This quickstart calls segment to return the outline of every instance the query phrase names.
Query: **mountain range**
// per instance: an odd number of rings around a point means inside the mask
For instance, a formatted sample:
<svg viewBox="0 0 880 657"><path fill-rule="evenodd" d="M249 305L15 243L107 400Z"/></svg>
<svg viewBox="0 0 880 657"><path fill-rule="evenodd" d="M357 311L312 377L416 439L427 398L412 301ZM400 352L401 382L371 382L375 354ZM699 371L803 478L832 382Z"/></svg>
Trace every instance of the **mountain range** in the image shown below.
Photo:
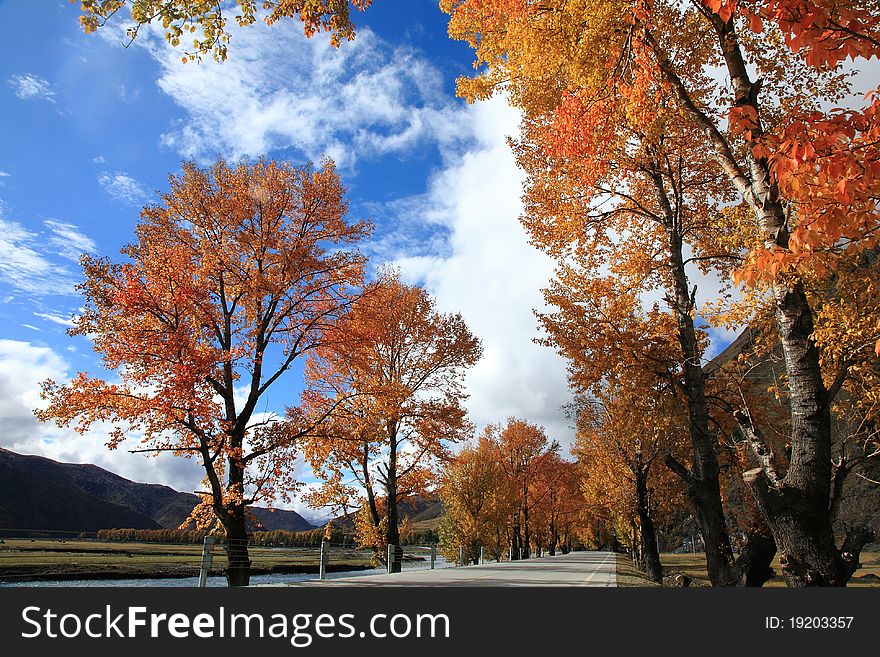
<svg viewBox="0 0 880 657"><path fill-rule="evenodd" d="M44 457L21 454L0 448L0 529L33 530L51 530L71 532L92 532L101 529L123 528L146 529L177 528L188 516L198 501L197 495L177 491L167 486L134 482L92 464L61 463ZM266 530L306 531L315 527L294 511L253 507L249 509Z"/></svg>

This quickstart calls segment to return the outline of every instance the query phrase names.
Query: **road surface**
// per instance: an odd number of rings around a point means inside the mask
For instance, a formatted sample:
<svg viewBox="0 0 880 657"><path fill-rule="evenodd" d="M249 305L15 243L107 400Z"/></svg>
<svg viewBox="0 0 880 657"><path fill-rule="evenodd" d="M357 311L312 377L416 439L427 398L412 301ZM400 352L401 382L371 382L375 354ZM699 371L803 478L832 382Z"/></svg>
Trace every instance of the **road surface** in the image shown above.
<svg viewBox="0 0 880 657"><path fill-rule="evenodd" d="M329 580L310 580L296 584L307 586L528 586L590 586L597 587L616 586L616 561L614 553L590 551L510 562L493 563L477 566L408 571L401 573L348 577Z"/></svg>

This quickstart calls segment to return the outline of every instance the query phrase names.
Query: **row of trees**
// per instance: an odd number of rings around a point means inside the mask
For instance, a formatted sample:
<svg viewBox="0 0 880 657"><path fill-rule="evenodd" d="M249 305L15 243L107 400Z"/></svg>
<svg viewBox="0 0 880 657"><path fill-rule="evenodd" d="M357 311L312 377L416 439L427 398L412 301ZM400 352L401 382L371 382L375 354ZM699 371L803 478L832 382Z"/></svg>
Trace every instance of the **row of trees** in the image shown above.
<svg viewBox="0 0 880 657"><path fill-rule="evenodd" d="M203 529L145 529L115 528L98 530L96 536L97 540L120 542L139 542L173 544L201 544L207 535L216 536L222 544L227 535ZM323 541L341 544L348 538L338 529L315 528L311 530L295 532L283 530L255 531L250 534L250 545L264 547L319 547Z"/></svg>
<svg viewBox="0 0 880 657"><path fill-rule="evenodd" d="M621 414L613 408L628 386L637 391L636 408L656 408L650 423L625 429L630 449L618 476L644 469L659 455L679 479L705 542L709 577L714 585L758 584L767 576L769 560L777 549L789 586L844 585L852 574L870 530L858 526L835 542L832 408L839 403L858 406L863 421L854 426L864 444L876 422L876 354L880 314L876 301L880 132L880 89L869 94L857 109L837 108L850 91L843 59L880 56L876 3L770 0L592 0L588 2L445 0L440 4L450 15L450 34L473 45L481 74L459 81L459 92L472 101L502 91L524 114L515 152L527 175L525 224L534 243L557 260L557 277L545 294L554 311L541 316L551 344L571 362L571 380L576 392L604 406L599 420L587 421L594 442L619 443ZM719 397L711 391L703 368L706 337L697 324L698 311L720 324L753 323L768 329L784 357L785 448L769 440L771 426L745 395ZM753 451L741 475L758 511L735 558L720 477L719 446L732 428ZM696 271L743 284L741 302L724 284L712 310L696 308ZM655 448L655 431L674 404L680 406L684 429ZM677 450L680 436L687 435L689 450ZM662 303L647 300L656 289L662 292Z"/></svg>
<svg viewBox="0 0 880 657"><path fill-rule="evenodd" d="M575 463L560 458L558 443L549 440L542 428L524 420L509 418L506 423L488 426L473 444L462 449L444 470L439 489L445 512L438 530L441 546L447 559L458 561L463 547L466 561L477 562L482 547L486 556L493 559L528 557L533 550L554 555L559 548L567 552L576 541L576 524L583 510L583 501L579 493L579 478Z"/></svg>
<svg viewBox="0 0 880 657"><path fill-rule="evenodd" d="M650 523L671 473L699 527L706 549L708 574L714 585L759 584L777 550L789 586L844 585L854 571L870 528L855 525L843 536L833 534L842 483L855 464L877 451L878 249L880 89L844 108L849 86L843 60L880 56L876 1L841 3L830 0L442 0L451 35L474 46L480 75L459 82L460 93L472 100L501 91L524 113L515 153L527 176L524 223L534 243L557 260L557 276L545 293L551 310L540 317L550 344L569 360L572 385L580 398L578 449L587 468L585 490L610 500L618 483L642 529L643 553L652 553ZM209 505L228 531L244 531L245 490L289 491L293 444L312 437L310 461L325 464L328 483L313 501L346 509L354 500L352 480L367 488L360 523L362 534L394 540L400 493L431 478L412 455L446 456L420 439L431 422L400 404L409 383L378 364L392 346L369 366L339 367L332 330L359 298L362 260L340 247L364 236L367 227L342 223L335 174L287 170L293 177L249 176L220 164L211 176L190 166L160 207L145 210L139 243L126 251L134 266L86 260L88 308L74 332L93 335L109 369L125 368L121 386L81 377L68 386L46 385L50 416L64 423L120 419L146 434L151 448L199 455L206 464ZM708 377L703 362L708 338L699 316L723 325L752 324L768 355L778 343L785 371L774 391L785 404L774 413L735 367ZM282 373L299 357L313 353L311 396L282 422L253 422L256 402L277 375L262 370L267 347L282 348ZM142 23L161 17L173 45L191 24L205 29L193 52L225 57L228 34L213 2L198 7L176 1L133 5L133 38ZM310 33L325 28L338 40L353 36L349 10L370 4L358 2L268 2L267 21L296 16ZM530 490L515 480L517 524L510 524L510 545L531 545ZM697 308L697 271L741 285L722 284L712 307ZM86 2L83 26L94 30L124 3ZM193 259L194 247L217 237L231 256ZM451 413L435 424L456 440L467 433L464 417ZM459 367L473 363L479 348L459 340ZM255 3L239 0L242 24L254 22ZM240 408L232 385L243 376L249 396ZM383 371L380 384L363 386L369 367ZM835 436L833 414L849 419ZM722 464L741 472L725 482ZM231 329L238 317L247 317L246 330ZM357 400L382 400L366 412ZM384 487L386 507L370 487ZM455 409L439 395L435 408ZM463 513L483 513L462 500ZM369 464L384 458L377 477Z"/></svg>
<svg viewBox="0 0 880 657"><path fill-rule="evenodd" d="M206 470L201 504L190 517L199 529L218 523L228 539L230 585L247 585L249 577L247 506L287 499L299 487L295 474L300 455L325 479L322 487L306 496L312 504L343 512L360 507L358 529L363 543L381 554L386 543L399 544L397 503L427 487L449 447L470 429L462 405L464 371L479 359L482 347L457 314L440 314L423 288L404 284L395 271L384 270L369 285L364 283L365 258L352 247L371 231L367 222L347 222L343 187L330 160L319 170L263 160L231 166L220 160L208 169L185 162L182 175L170 177L170 191L142 211L135 242L123 249L123 262L83 256L85 308L68 333L90 337L105 369L118 377L110 382L81 372L69 383L46 381L41 392L47 403L36 416L84 432L98 423L111 422L110 448L117 448L127 435L141 434L141 452L197 457ZM272 387L299 362L305 362L305 389L298 405L289 407L284 418L260 411Z"/></svg>

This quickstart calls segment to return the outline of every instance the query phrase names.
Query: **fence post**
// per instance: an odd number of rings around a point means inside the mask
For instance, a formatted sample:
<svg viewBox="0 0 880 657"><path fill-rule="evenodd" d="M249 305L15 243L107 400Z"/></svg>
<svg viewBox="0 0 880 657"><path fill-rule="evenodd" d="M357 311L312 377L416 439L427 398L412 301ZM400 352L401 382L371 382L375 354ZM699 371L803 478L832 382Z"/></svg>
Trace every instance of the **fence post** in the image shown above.
<svg viewBox="0 0 880 657"><path fill-rule="evenodd" d="M326 571L327 564L329 559L329 553L328 546L327 542L322 540L320 548L319 576L319 580L325 579Z"/></svg>
<svg viewBox="0 0 880 657"><path fill-rule="evenodd" d="M431 544L430 563L430 569L435 569L435 565L437 549L436 544Z"/></svg>
<svg viewBox="0 0 880 657"><path fill-rule="evenodd" d="M479 565L483 565L485 562L484 558L485 552L485 548L481 546L480 548L479 561Z"/></svg>
<svg viewBox="0 0 880 657"><path fill-rule="evenodd" d="M212 563L213 555L213 549L217 539L215 536L206 536L204 539L198 586L200 588L205 588L208 575Z"/></svg>

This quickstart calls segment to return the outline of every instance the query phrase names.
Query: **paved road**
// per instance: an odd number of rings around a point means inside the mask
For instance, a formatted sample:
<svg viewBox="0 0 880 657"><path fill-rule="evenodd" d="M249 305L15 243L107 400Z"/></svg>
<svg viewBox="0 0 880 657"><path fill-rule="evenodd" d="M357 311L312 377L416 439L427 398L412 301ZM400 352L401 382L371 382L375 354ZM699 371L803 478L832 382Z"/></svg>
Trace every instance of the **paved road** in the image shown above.
<svg viewBox="0 0 880 657"><path fill-rule="evenodd" d="M308 586L528 586L616 586L615 554L608 552L577 552L568 554L513 562L494 563L478 566L411 571L401 573L339 578L332 580L311 580L297 584Z"/></svg>

